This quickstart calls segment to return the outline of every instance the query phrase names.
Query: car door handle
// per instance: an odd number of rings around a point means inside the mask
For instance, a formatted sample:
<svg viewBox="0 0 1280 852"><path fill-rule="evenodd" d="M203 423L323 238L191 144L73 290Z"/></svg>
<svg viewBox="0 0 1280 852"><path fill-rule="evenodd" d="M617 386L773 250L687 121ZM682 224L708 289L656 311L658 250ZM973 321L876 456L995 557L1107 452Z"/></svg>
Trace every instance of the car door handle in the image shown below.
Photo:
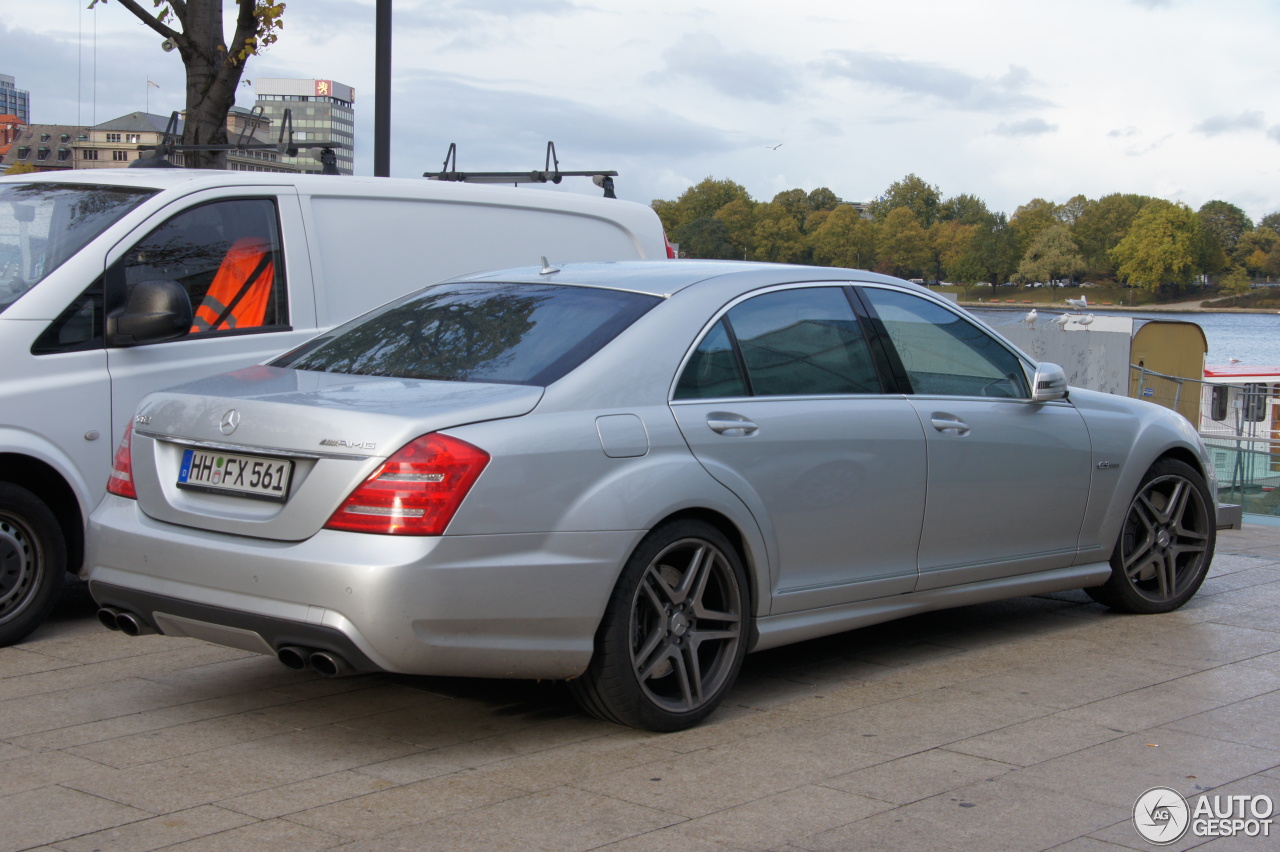
<svg viewBox="0 0 1280 852"><path fill-rule="evenodd" d="M945 434L954 434L960 436L967 435L970 431L970 427L964 422L947 415L937 414L933 414L931 421L933 427L938 431Z"/></svg>
<svg viewBox="0 0 1280 852"><path fill-rule="evenodd" d="M755 433L759 428L754 422L738 416L729 414L718 413L708 416L707 423L713 432L730 437L741 437Z"/></svg>

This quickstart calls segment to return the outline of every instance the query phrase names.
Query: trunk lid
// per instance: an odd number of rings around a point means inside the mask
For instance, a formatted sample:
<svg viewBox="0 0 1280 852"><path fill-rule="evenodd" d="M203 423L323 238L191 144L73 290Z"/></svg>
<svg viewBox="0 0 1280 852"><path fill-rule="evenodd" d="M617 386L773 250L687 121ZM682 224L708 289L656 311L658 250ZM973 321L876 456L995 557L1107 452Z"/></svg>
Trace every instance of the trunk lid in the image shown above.
<svg viewBox="0 0 1280 852"><path fill-rule="evenodd" d="M321 529L344 499L391 455L420 435L477 422L522 416L537 406L544 389L537 386L384 378L256 366L198 381L147 396L135 417L132 449L133 475L141 511L158 520L211 531L289 541L306 539ZM227 483L210 481L209 463L228 473ZM288 488L278 488L279 478L287 470Z"/></svg>

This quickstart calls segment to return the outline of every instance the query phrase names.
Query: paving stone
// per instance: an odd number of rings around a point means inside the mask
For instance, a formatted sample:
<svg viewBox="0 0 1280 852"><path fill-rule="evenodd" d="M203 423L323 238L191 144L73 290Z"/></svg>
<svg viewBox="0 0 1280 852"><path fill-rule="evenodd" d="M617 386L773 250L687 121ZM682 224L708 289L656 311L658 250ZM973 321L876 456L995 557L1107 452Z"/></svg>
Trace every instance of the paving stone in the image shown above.
<svg viewBox="0 0 1280 852"><path fill-rule="evenodd" d="M0 797L0 852L16 852L123 825L152 817L153 813L54 785Z"/></svg>
<svg viewBox="0 0 1280 852"><path fill-rule="evenodd" d="M904 805L972 784L982 780L993 779L1012 771L1015 767L1007 763L984 759L941 749L933 749L824 780L825 786L845 791L896 805Z"/></svg>
<svg viewBox="0 0 1280 852"><path fill-rule="evenodd" d="M283 820L270 820L255 823L166 847L167 852L264 852L309 852L337 847L344 843L341 838Z"/></svg>
<svg viewBox="0 0 1280 852"><path fill-rule="evenodd" d="M320 807L393 787L393 783L353 771L346 770L220 801L219 806L260 819L268 819Z"/></svg>
<svg viewBox="0 0 1280 852"><path fill-rule="evenodd" d="M201 806L130 823L126 825L84 835L58 842L58 848L67 852L145 852L232 829L254 822L252 818L227 809L211 806Z"/></svg>
<svg viewBox="0 0 1280 852"><path fill-rule="evenodd" d="M378 836L375 840L350 846L351 852L453 852L466 848L502 852L578 852L680 822L677 816L571 788L565 788L520 797Z"/></svg>

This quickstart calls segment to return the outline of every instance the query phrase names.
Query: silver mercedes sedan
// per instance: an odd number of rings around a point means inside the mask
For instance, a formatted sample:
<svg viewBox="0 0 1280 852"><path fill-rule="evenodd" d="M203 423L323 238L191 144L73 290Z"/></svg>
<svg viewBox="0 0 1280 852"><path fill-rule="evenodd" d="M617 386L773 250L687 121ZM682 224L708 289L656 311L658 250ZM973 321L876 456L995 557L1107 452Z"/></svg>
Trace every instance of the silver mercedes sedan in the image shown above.
<svg viewBox="0 0 1280 852"><path fill-rule="evenodd" d="M1061 368L1034 362L981 322L920 286L867 272L798 266L694 261L578 264L487 273L438 284L393 302L265 364L147 396L116 454L109 493L91 518L87 578L107 628L193 637L275 656L287 666L333 675L363 672L564 679L588 711L606 720L665 732L695 725L731 690L746 653L938 608L1080 588L1110 607L1141 614L1173 611L1197 592L1212 559L1216 530L1214 470L1192 425L1175 412L1141 401L1066 387Z"/></svg>

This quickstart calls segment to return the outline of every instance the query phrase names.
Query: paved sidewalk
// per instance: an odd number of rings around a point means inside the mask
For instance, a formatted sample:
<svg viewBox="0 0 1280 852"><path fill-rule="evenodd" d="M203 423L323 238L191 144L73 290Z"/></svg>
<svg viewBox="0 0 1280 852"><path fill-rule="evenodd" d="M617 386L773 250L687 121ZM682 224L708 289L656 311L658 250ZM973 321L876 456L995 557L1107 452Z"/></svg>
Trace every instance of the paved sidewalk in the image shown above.
<svg viewBox="0 0 1280 852"><path fill-rule="evenodd" d="M1146 849L1129 818L1136 798L1150 787L1280 796L1280 528L1250 526L1222 533L1212 574L1195 600L1176 614L1148 617L1114 615L1077 593L1014 600L917 617L748 657L742 677L723 709L698 729L667 736L636 732L592 720L579 713L560 684L378 676L330 680L290 672L273 660L188 640L153 636L132 639L101 629L81 588L69 596L53 621L21 646L0 650L0 850L298 850L669 850L1080 850ZM1207 842L1212 850L1274 848L1274 840L1235 838ZM1205 843L1188 837L1173 849Z"/></svg>

